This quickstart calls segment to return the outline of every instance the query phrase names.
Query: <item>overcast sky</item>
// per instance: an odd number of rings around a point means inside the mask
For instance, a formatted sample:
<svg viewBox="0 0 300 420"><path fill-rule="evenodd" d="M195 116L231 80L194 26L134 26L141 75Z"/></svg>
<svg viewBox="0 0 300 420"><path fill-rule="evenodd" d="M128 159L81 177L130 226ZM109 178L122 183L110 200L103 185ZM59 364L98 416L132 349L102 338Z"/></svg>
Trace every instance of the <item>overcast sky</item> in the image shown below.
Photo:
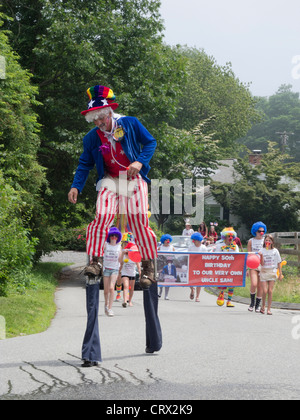
<svg viewBox="0 0 300 420"><path fill-rule="evenodd" d="M275 94L281 84L293 84L293 91L300 92L300 0L161 0L161 15L164 21L165 29L165 42L170 45L180 44L204 49L207 54L213 56L219 65L223 65L227 62L231 62L233 71L240 81L246 83L251 82L250 90L253 95L268 96Z"/></svg>

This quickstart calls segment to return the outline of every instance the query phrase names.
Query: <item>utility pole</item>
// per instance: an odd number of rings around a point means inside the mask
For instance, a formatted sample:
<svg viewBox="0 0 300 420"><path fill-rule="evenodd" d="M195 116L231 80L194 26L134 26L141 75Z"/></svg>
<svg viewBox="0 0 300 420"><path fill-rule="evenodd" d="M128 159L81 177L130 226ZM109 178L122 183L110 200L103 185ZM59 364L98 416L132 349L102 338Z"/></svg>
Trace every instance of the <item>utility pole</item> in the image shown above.
<svg viewBox="0 0 300 420"><path fill-rule="evenodd" d="M291 132L289 133L285 131L283 132L276 132L276 134L280 135L281 139L281 149L284 154L285 150L285 149L288 143L288 140L290 135L294 135L295 134Z"/></svg>

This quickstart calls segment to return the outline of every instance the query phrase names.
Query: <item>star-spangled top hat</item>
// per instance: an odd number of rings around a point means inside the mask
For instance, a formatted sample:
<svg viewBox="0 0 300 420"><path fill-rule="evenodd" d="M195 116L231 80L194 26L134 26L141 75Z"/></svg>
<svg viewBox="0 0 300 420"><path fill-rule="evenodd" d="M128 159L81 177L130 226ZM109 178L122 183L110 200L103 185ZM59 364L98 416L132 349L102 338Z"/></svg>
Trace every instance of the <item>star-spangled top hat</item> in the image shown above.
<svg viewBox="0 0 300 420"><path fill-rule="evenodd" d="M116 98L113 92L110 88L101 85L97 85L93 87L91 87L87 90L88 98L89 96L88 109L80 113L85 116L88 112L103 108L110 107L114 110L120 105L114 101Z"/></svg>

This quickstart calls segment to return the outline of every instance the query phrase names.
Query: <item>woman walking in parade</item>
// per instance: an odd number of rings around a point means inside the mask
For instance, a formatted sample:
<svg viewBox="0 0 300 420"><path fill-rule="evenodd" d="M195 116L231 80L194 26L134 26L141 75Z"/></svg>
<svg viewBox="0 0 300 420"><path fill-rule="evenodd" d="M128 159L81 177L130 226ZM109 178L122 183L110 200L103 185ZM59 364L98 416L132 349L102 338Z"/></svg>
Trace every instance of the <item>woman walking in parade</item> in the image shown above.
<svg viewBox="0 0 300 420"><path fill-rule="evenodd" d="M249 306L248 311L253 312L255 307L255 312L259 313L261 304L262 295L262 291L260 279L260 266L256 269L250 269L250 280L251 284L250 289L250 299L251 301ZM262 222L260 221L253 224L251 229L251 233L253 237L248 241L247 250L248 252L257 253L262 249L264 240L264 236L267 232L267 226ZM257 297L255 296L257 291Z"/></svg>

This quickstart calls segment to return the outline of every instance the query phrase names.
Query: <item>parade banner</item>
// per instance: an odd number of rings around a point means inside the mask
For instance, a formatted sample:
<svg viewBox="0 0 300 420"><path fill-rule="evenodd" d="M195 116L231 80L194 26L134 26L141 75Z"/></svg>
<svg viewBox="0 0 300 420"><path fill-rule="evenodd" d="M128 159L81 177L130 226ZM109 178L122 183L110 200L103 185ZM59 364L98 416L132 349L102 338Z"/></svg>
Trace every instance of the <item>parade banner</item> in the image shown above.
<svg viewBox="0 0 300 420"><path fill-rule="evenodd" d="M206 253L172 252L168 253L158 252L157 266L158 276L158 286L174 286L223 287L245 287L246 271L246 265L247 253Z"/></svg>

